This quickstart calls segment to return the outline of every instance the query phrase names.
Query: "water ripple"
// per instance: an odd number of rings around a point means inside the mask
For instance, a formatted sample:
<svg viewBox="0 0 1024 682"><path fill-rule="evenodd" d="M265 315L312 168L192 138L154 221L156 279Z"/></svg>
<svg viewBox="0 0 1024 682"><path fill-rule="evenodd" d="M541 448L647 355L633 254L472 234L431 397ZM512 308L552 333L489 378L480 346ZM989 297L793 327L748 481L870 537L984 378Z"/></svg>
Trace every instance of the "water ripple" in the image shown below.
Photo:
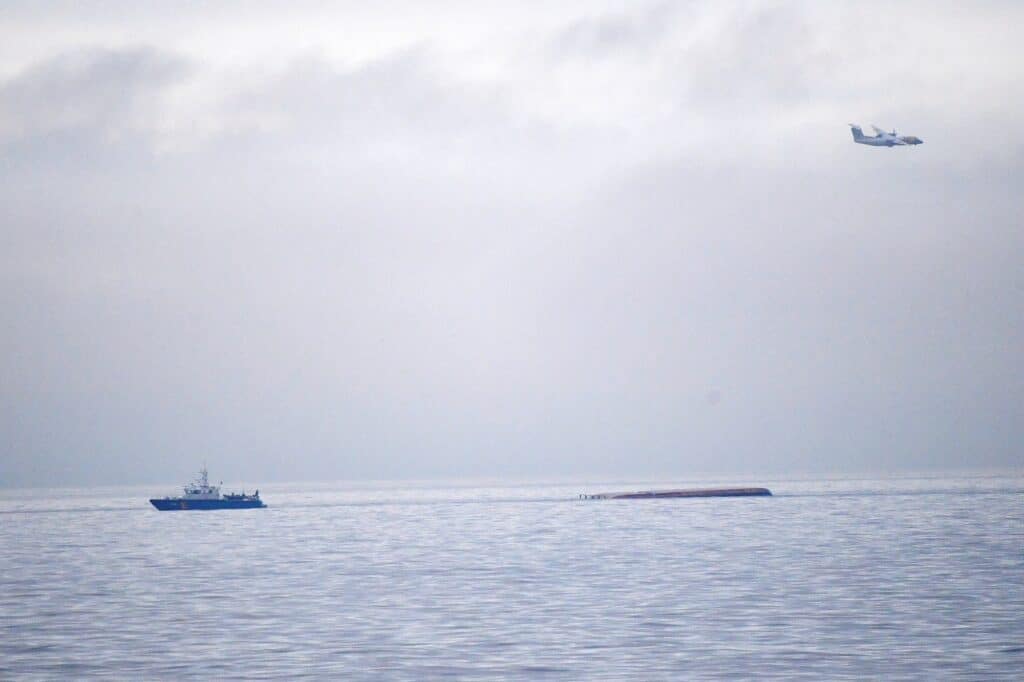
<svg viewBox="0 0 1024 682"><path fill-rule="evenodd" d="M84 492L69 502L51 492L0 494L0 653L0 678L180 678L509 679L924 678L1017 679L1024 666L1024 500L1020 478L780 482L774 498L582 502L572 499L580 490L621 489L623 483L519 487L266 488L267 510L207 513L159 513L145 507L145 494Z"/></svg>

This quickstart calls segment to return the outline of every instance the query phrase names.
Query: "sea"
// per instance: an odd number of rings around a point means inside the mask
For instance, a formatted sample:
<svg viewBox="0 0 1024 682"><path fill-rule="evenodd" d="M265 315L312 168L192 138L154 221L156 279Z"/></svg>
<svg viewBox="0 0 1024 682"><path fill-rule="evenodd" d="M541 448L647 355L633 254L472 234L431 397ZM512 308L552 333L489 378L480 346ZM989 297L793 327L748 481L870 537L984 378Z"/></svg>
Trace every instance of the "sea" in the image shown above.
<svg viewBox="0 0 1024 682"><path fill-rule="evenodd" d="M1024 473L919 476L607 481L481 481L259 484L266 510L156 512L146 500L175 491L175 485L123 488L0 490L0 680L124 679L551 680L846 679L1024 679ZM579 493L716 485L764 485L773 497L585 501Z"/></svg>

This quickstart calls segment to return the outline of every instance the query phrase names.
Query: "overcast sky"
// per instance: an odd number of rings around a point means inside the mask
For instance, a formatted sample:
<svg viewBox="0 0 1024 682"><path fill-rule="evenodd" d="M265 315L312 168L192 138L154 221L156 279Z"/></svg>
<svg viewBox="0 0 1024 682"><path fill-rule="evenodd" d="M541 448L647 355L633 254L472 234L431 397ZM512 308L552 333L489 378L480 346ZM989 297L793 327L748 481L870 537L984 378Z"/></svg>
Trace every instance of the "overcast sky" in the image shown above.
<svg viewBox="0 0 1024 682"><path fill-rule="evenodd" d="M30 1L0 5L0 486L185 480L205 459L217 479L253 481L409 477L687 476L701 471L756 475L1022 467L1024 463L1024 3L528 2L77 3ZM847 122L873 123L924 139L919 147L887 149L853 145Z"/></svg>

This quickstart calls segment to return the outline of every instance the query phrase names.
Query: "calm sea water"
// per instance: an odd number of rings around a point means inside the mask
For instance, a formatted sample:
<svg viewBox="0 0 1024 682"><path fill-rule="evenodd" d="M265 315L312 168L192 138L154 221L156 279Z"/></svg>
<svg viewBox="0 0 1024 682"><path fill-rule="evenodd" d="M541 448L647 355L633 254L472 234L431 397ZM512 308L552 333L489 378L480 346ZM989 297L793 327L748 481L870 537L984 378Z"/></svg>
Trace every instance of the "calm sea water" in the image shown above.
<svg viewBox="0 0 1024 682"><path fill-rule="evenodd" d="M483 678L562 679L685 679L771 677L910 679L1024 677L1024 477L1009 476L779 481L657 481L505 486L413 484L260 486L267 510L159 513L145 499L168 488L0 491L0 679L108 677L126 679L188 677L384 679ZM578 502L577 493L652 487L698 486L720 483L767 484L777 495L771 498Z"/></svg>

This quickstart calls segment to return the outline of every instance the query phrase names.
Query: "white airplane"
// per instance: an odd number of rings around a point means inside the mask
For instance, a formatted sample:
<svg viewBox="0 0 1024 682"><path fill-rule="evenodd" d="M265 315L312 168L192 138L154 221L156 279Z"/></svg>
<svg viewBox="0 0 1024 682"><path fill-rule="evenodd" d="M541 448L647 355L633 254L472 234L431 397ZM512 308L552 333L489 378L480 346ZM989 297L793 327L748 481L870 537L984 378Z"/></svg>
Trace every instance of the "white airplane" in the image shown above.
<svg viewBox="0 0 1024 682"><path fill-rule="evenodd" d="M922 144L923 140L914 136L902 136L898 135L895 129L890 133L885 131L874 125L871 126L877 134L876 136L865 136L860 126L855 124L849 124L851 128L852 133L855 143L863 144L873 146L884 146L888 147L899 146L906 146Z"/></svg>

